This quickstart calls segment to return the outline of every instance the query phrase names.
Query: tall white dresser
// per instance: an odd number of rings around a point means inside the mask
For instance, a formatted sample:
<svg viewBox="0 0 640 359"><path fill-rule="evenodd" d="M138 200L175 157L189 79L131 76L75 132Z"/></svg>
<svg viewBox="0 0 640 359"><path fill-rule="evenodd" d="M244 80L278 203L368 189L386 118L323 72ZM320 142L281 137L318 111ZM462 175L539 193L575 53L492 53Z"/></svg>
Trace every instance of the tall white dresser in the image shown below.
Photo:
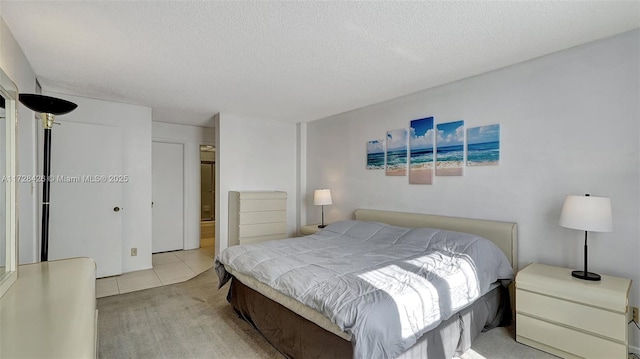
<svg viewBox="0 0 640 359"><path fill-rule="evenodd" d="M262 242L268 240L287 238L286 228L287 204L287 193L282 191L229 191L229 246Z"/></svg>

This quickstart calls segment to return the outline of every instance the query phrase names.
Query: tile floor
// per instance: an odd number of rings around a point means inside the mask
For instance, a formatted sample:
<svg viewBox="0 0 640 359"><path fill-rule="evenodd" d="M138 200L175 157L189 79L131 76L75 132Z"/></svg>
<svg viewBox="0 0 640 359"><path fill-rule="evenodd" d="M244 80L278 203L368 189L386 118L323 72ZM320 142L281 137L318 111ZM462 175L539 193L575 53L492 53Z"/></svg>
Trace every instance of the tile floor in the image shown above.
<svg viewBox="0 0 640 359"><path fill-rule="evenodd" d="M126 273L122 275L97 279L96 282L96 298L131 292L185 281L213 267L214 263L214 246L199 249L158 253L152 255L152 269Z"/></svg>

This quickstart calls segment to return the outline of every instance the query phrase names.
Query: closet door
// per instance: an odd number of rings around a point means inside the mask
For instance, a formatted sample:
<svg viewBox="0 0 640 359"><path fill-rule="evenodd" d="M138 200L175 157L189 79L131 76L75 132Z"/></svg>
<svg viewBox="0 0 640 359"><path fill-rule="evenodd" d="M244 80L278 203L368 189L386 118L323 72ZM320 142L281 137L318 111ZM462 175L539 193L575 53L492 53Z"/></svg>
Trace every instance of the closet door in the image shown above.
<svg viewBox="0 0 640 359"><path fill-rule="evenodd" d="M158 142L154 141L152 145L152 196L153 200L152 229L152 253L184 249L184 145L180 143Z"/></svg>

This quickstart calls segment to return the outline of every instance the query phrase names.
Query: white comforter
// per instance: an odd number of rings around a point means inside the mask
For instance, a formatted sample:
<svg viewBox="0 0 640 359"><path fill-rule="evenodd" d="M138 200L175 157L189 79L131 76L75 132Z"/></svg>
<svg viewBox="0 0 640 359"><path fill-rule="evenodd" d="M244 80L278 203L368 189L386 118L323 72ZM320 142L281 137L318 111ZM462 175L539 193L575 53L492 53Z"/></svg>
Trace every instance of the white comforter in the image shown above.
<svg viewBox="0 0 640 359"><path fill-rule="evenodd" d="M351 334L355 358L394 358L413 345L419 337L490 290L492 284L500 279L509 280L513 279L513 271L507 259L500 249L487 239L471 234L424 228L405 228L370 222L354 221L342 221L330 225L315 235L226 248L215 260L221 287L229 278L225 266L256 279L324 314L343 330Z"/></svg>

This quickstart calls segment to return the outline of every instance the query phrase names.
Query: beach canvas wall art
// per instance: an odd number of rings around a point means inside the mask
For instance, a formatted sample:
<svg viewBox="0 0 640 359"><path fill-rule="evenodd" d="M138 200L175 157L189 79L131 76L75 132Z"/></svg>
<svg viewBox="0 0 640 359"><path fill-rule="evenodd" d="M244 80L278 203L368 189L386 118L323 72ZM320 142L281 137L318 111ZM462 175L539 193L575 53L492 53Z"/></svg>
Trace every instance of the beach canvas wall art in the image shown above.
<svg viewBox="0 0 640 359"><path fill-rule="evenodd" d="M380 170L385 168L385 161L384 140L380 139L381 140L372 140L367 142L367 160L366 169L371 170Z"/></svg>
<svg viewBox="0 0 640 359"><path fill-rule="evenodd" d="M432 184L434 168L434 140L434 117L425 118L414 120L410 122L409 145L409 184Z"/></svg>
<svg viewBox="0 0 640 359"><path fill-rule="evenodd" d="M467 132L467 166L485 166L498 165L500 160L500 124L495 124L493 125L483 126L479 127L469 128Z"/></svg>
<svg viewBox="0 0 640 359"><path fill-rule="evenodd" d="M464 121L460 121L438 124L437 127L436 152L436 176L462 176L464 172L464 146L465 140Z"/></svg>
<svg viewBox="0 0 640 359"><path fill-rule="evenodd" d="M385 172L387 176L406 176L408 155L407 142L407 129L400 129L398 130L392 130L387 132L386 143L386 170Z"/></svg>

